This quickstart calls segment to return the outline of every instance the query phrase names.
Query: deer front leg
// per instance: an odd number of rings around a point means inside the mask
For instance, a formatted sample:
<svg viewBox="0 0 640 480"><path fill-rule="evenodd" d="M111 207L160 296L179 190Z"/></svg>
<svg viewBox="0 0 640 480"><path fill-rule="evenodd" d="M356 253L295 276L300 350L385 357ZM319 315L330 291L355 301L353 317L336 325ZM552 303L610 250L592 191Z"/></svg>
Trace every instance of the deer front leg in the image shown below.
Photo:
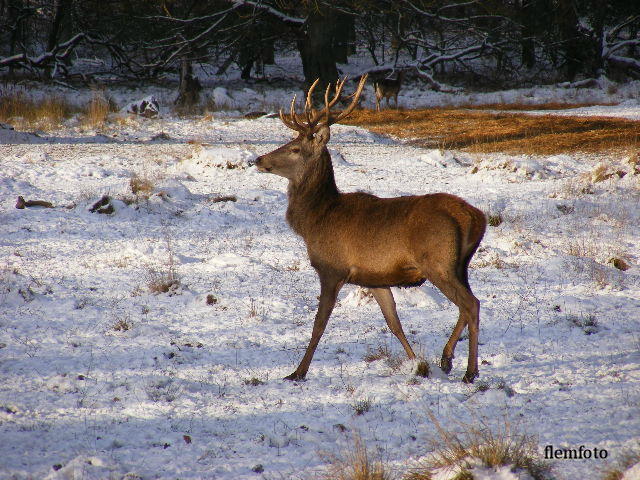
<svg viewBox="0 0 640 480"><path fill-rule="evenodd" d="M325 330L328 320L336 302L337 296L344 283L343 281L321 277L321 290L319 304L314 322L311 339L303 358L295 371L290 375L284 378L286 380L303 380L305 377L317 346Z"/></svg>
<svg viewBox="0 0 640 480"><path fill-rule="evenodd" d="M390 288L368 288L376 300L381 310L389 328L394 335L398 338L409 358L413 360L416 356L408 342L402 328L401 323L397 314L396 306L394 298Z"/></svg>

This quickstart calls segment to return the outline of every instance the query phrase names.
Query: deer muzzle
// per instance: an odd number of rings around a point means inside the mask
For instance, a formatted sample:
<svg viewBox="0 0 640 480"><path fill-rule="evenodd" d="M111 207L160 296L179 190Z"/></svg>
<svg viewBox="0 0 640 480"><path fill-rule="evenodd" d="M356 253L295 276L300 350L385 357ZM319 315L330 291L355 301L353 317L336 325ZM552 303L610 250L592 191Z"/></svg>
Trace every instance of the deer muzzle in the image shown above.
<svg viewBox="0 0 640 480"><path fill-rule="evenodd" d="M269 163L270 162L266 161L264 156L260 156L256 158L254 163L259 172L265 172L272 172L271 171L273 167L267 163Z"/></svg>

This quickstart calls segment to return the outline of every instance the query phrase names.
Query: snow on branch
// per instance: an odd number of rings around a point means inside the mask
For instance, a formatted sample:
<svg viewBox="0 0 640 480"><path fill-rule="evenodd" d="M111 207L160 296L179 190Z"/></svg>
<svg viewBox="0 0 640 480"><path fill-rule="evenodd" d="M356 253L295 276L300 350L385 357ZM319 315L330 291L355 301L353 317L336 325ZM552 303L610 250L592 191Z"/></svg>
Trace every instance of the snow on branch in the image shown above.
<svg viewBox="0 0 640 480"><path fill-rule="evenodd" d="M435 12L425 10L417 6L410 0L403 0L403 3L416 13L427 18L453 24L470 24L475 20L479 20L496 19L510 21L511 23L511 19L503 15L484 14L480 15L480 14L457 17L443 15L437 12L442 12L447 8L466 7L475 5L482 6L481 2L475 1L471 1L462 3L455 5L449 5L441 7Z"/></svg>
<svg viewBox="0 0 640 480"><path fill-rule="evenodd" d="M49 63L63 61L68 57L75 47L79 45L84 40L90 38L86 33L78 33L70 39L65 42L58 44L51 50L35 57L30 57L23 53L0 59L0 68L15 65L21 65L41 68L49 65Z"/></svg>
<svg viewBox="0 0 640 480"><path fill-rule="evenodd" d="M635 71L637 75L640 75L640 60L629 57L625 57L612 55L607 58L606 60L619 67L625 68L626 69Z"/></svg>
<svg viewBox="0 0 640 480"><path fill-rule="evenodd" d="M286 23L301 25L305 23L306 19L305 18L293 17L282 12L269 5L266 5L260 0L255 1L251 0L228 0L236 7L246 6L251 7L257 10L261 10L275 17Z"/></svg>
<svg viewBox="0 0 640 480"><path fill-rule="evenodd" d="M241 7L243 5L234 5L229 8L209 15L207 15L183 19L164 15L157 15L147 16L143 18L153 20L164 20L176 23L187 24L210 20L227 14L228 13Z"/></svg>
<svg viewBox="0 0 640 480"><path fill-rule="evenodd" d="M640 76L640 59L627 55L621 55L620 50L628 47L630 52L640 46L640 36L636 33L636 38L620 38L619 36L623 28L640 19L640 15L628 18L627 20L605 32L604 39L602 46L602 59L607 62L621 69L628 71L636 76Z"/></svg>

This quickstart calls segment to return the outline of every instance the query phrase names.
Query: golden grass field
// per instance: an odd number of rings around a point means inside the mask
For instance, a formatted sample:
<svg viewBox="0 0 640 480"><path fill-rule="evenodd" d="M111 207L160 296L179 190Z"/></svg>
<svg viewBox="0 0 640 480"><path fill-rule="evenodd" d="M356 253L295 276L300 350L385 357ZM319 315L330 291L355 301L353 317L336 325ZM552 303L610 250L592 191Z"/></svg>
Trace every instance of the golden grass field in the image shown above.
<svg viewBox="0 0 640 480"><path fill-rule="evenodd" d="M440 108L413 110L391 109L378 112L370 110L357 110L344 123L364 127L376 133L408 140L417 145L432 148L455 149L481 153L497 152L546 155L576 152L600 153L607 152L632 152L640 148L640 121L603 117L586 117L550 115L531 115L509 112L479 110L475 108ZM559 109L558 104L537 106L501 105L483 106L482 109L501 110L538 110Z"/></svg>

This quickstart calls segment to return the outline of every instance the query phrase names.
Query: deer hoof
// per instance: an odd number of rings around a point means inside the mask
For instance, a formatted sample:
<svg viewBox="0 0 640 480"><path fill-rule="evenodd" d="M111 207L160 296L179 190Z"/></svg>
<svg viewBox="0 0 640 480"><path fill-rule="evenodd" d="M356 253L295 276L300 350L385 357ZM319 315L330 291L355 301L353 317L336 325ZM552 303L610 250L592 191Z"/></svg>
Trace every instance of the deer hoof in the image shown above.
<svg viewBox="0 0 640 480"><path fill-rule="evenodd" d="M454 357L453 356L449 356L449 357L443 355L441 359L441 363L440 365L441 369L445 374L449 374L451 372L452 368L452 361Z"/></svg>
<svg viewBox="0 0 640 480"><path fill-rule="evenodd" d="M463 377L462 382L463 380L463 383L469 384L473 383L475 378L479 376L479 374L477 370L471 373L467 371Z"/></svg>
<svg viewBox="0 0 640 480"><path fill-rule="evenodd" d="M285 377L284 376L284 380L295 381L301 381L305 380L305 378L306 374L300 374L297 372L292 373L292 374Z"/></svg>

